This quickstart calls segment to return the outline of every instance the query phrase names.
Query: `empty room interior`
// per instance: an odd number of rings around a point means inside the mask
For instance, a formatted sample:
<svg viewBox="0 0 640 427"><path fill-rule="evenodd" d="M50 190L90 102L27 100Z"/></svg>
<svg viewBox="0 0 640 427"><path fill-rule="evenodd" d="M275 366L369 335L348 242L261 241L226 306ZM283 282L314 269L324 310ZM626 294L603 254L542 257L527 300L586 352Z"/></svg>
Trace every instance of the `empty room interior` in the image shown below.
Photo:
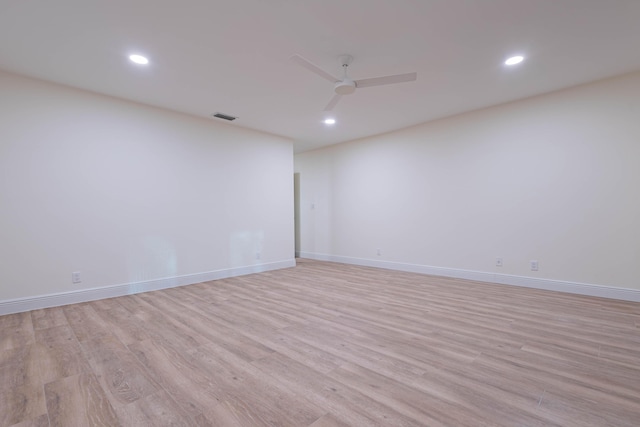
<svg viewBox="0 0 640 427"><path fill-rule="evenodd" d="M0 4L0 427L11 426L630 426L640 426L640 4L638 0L304 0L172 1L164 0L4 0Z"/></svg>

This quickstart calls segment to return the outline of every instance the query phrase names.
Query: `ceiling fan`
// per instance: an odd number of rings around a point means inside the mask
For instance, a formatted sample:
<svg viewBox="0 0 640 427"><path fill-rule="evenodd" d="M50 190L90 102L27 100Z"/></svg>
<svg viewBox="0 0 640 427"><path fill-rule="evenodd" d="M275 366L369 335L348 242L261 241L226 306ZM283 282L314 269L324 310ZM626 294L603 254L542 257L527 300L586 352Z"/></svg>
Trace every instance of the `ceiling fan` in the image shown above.
<svg viewBox="0 0 640 427"><path fill-rule="evenodd" d="M358 88L377 86L391 84L414 81L417 79L417 72L364 79L356 80L352 80L347 74L347 70L353 59L352 55L344 55L340 56L340 61L344 71L342 79L336 78L305 58L297 54L291 57L292 61L333 83L335 94L323 111L329 111L333 109L343 95L352 94Z"/></svg>

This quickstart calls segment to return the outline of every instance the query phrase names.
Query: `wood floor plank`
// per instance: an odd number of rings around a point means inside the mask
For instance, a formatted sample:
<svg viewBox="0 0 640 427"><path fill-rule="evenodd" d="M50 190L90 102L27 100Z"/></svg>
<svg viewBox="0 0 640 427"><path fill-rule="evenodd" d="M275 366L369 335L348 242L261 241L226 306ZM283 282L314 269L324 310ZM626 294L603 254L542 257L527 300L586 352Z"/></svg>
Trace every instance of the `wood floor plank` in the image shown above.
<svg viewBox="0 0 640 427"><path fill-rule="evenodd" d="M111 333L118 337L125 345L127 345L150 338L151 334L147 331L137 317L132 313L119 303L117 299L113 298L108 300L109 304L96 304L96 302L92 302L91 305L99 316L102 322L108 324Z"/></svg>
<svg viewBox="0 0 640 427"><path fill-rule="evenodd" d="M32 419L28 420L15 424L10 427L48 427L50 426L48 414L44 414Z"/></svg>
<svg viewBox="0 0 640 427"><path fill-rule="evenodd" d="M24 362L29 358L29 353L33 351L33 345L25 346L15 349L14 348L2 351L0 351L0 393L8 391L16 387L22 386L28 378L27 367Z"/></svg>
<svg viewBox="0 0 640 427"><path fill-rule="evenodd" d="M126 346L119 341L114 335L104 335L95 338L83 341L82 346L85 355L102 388L105 392L112 406L117 409L122 406L160 391L160 387L153 379Z"/></svg>
<svg viewBox="0 0 640 427"><path fill-rule="evenodd" d="M8 391L0 393L0 426L12 426L18 423L28 421L47 413L42 387L38 387L30 384L15 387Z"/></svg>
<svg viewBox="0 0 640 427"><path fill-rule="evenodd" d="M30 313L28 312L1 316L0 317L0 351L22 347L33 343L35 339L33 325Z"/></svg>
<svg viewBox="0 0 640 427"><path fill-rule="evenodd" d="M342 421L337 418L331 414L326 414L314 422L310 427L349 427L349 425Z"/></svg>
<svg viewBox="0 0 640 427"><path fill-rule="evenodd" d="M555 419L561 426L573 426L578 427L589 425L608 427L637 427L638 423L638 412L632 410L617 408L613 411L606 401L595 401L582 398L563 392L555 392L550 390L546 390L540 401L539 412L544 416Z"/></svg>
<svg viewBox="0 0 640 427"><path fill-rule="evenodd" d="M73 332L69 326L57 326L44 329L39 329L35 331L41 378L43 384L62 378L78 374L84 372L91 372L91 369Z"/></svg>
<svg viewBox="0 0 640 427"><path fill-rule="evenodd" d="M129 404L114 408L122 425L127 426L160 426L183 427L195 426L198 424L182 410L164 390L159 392L149 395Z"/></svg>
<svg viewBox="0 0 640 427"><path fill-rule="evenodd" d="M273 350L251 339L218 321L208 313L194 310L194 306L182 303L180 299L170 298L163 295L154 295L154 306L159 310L166 313L170 312L175 319L179 321L184 325L198 334L200 343L204 340L217 344L238 355L248 361L254 360L271 354Z"/></svg>
<svg viewBox="0 0 640 427"><path fill-rule="evenodd" d="M224 401L211 405L207 410L207 415L201 414L194 418L197 426L202 427L212 427L216 426L235 427L244 427L250 425L255 425L255 423L251 423L250 420L243 419L243 414L237 414L232 406L228 402Z"/></svg>
<svg viewBox="0 0 640 427"><path fill-rule="evenodd" d="M169 394L182 410L195 419L207 420L207 416L213 412L210 421L216 424L218 414L215 410L217 405L223 400L224 395L215 385L215 372L200 372L189 357L165 342L160 343L150 339L129 346L131 351L159 385Z"/></svg>
<svg viewBox="0 0 640 427"><path fill-rule="evenodd" d="M51 382L45 385L46 403L51 427L72 427L79 426L113 427L123 425L118 419L116 414L99 383L93 374L84 373Z"/></svg>
<svg viewBox="0 0 640 427"><path fill-rule="evenodd" d="M158 291L0 317L0 426L176 425L181 426L457 426L638 426L640 409L640 304L571 294L301 259L296 267Z"/></svg>
<svg viewBox="0 0 640 427"><path fill-rule="evenodd" d="M0 316L0 331L3 331L17 328L22 327L30 316L30 312L20 312L22 313L17 313Z"/></svg>
<svg viewBox="0 0 640 427"><path fill-rule="evenodd" d="M39 361L35 344L31 344L19 348L7 350L0 352L0 373L3 381L0 385L0 426L9 426L35 419L47 413L44 392L40 375Z"/></svg>
<svg viewBox="0 0 640 427"><path fill-rule="evenodd" d="M565 361L561 362L551 359L541 359L536 356L519 355L515 357L506 357L496 358L482 355L474 364L480 369L510 378L523 378L526 382L535 384L545 389L561 390L578 398L596 402L608 402L611 406L624 413L632 412L640 415L640 399L634 391L629 389L623 384L616 383L615 379L598 375L598 365L593 366L593 370L587 369L581 364L574 364ZM570 418L570 414L560 412L549 419L557 419ZM595 377L597 374L600 378Z"/></svg>
<svg viewBox="0 0 640 427"><path fill-rule="evenodd" d="M66 317L62 308L60 307L49 308L30 311L34 328L35 329L45 329L54 327L59 326L67 326L68 324Z"/></svg>
<svg viewBox="0 0 640 427"><path fill-rule="evenodd" d="M243 407L245 412L250 411L254 418L267 425L277 424L284 426L307 426L323 415L324 411L320 410L302 396L292 392L286 387L281 386L253 365L221 347L211 344L188 351L202 372L215 372L215 382L217 387L224 396L224 400Z"/></svg>
<svg viewBox="0 0 640 427"><path fill-rule="evenodd" d="M150 336L155 339L160 340L166 340L178 347L184 349L195 348L205 343L205 340L197 333L177 319L159 309L149 302L153 300L152 295L139 294L141 295L132 295L130 299L137 303L138 310L135 316Z"/></svg>
<svg viewBox="0 0 640 427"><path fill-rule="evenodd" d="M315 371L307 366L290 360L277 354L262 359L251 363L273 377L274 381L284 384L289 388L348 425L357 426L417 426L422 424L411 418L404 416L388 406L375 400L343 383L333 378Z"/></svg>
<svg viewBox="0 0 640 427"><path fill-rule="evenodd" d="M63 309L65 316L77 339L80 342L93 338L101 336L110 335L111 331L108 326L101 320L99 316L93 308L90 303L81 303L72 305L64 306Z"/></svg>
<svg viewBox="0 0 640 427"><path fill-rule="evenodd" d="M488 426L492 424L463 406L446 400L399 382L389 377L381 375L355 364L345 364L344 366L333 371L328 375L332 378L391 408L416 421L421 425L439 426L466 425Z"/></svg>

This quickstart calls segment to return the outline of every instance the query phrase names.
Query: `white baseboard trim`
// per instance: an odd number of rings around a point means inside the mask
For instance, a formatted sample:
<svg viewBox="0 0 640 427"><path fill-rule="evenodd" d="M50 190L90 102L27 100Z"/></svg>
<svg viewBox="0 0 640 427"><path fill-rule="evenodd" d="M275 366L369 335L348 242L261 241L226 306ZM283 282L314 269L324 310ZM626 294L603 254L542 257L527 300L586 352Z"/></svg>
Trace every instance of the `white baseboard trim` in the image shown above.
<svg viewBox="0 0 640 427"><path fill-rule="evenodd" d="M121 296L181 286L232 277L268 271L292 267L296 265L295 258L287 260L256 265L217 270L213 271L125 284L114 285L103 287L30 297L0 301L0 315L9 314L90 301Z"/></svg>
<svg viewBox="0 0 640 427"><path fill-rule="evenodd" d="M307 252L299 252L299 257L317 260L388 269L416 273L464 279L547 290L636 302L640 302L640 290L557 280L468 270L384 261Z"/></svg>

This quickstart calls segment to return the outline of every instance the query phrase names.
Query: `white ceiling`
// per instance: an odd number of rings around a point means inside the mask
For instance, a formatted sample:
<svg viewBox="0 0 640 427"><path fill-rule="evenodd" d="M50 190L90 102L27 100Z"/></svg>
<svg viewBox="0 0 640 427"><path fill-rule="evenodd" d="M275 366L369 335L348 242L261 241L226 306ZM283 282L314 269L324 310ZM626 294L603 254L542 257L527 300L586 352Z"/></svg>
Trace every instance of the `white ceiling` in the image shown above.
<svg viewBox="0 0 640 427"><path fill-rule="evenodd" d="M0 69L203 117L219 111L240 117L232 124L293 138L297 152L385 132L439 118L640 69L640 0L181 0L1 0L0 5ZM339 55L346 53L355 56L349 74L355 79L418 71L417 82L361 89L343 98L332 113L338 123L331 129L322 124L323 109L333 95L332 84L289 60L298 53L335 75L340 75ZM147 54L151 62L144 69L127 61L129 53ZM509 69L501 63L515 52L526 56L526 62Z"/></svg>

